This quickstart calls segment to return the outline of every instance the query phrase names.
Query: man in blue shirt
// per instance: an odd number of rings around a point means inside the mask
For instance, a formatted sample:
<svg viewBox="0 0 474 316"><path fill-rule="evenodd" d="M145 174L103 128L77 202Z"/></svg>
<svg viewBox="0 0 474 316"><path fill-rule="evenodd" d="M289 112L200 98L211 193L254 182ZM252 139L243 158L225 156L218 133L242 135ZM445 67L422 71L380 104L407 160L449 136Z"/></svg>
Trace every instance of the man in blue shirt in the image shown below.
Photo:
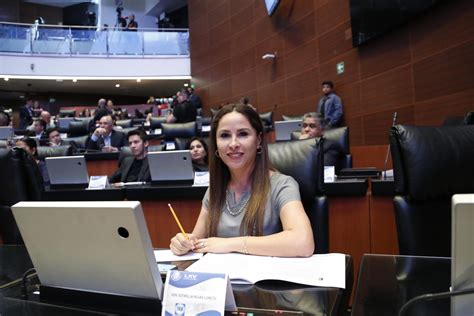
<svg viewBox="0 0 474 316"><path fill-rule="evenodd" d="M320 100L318 106L317 112L319 112L324 119L326 123L326 128L330 128L340 126L342 121L343 112L343 108L341 100L339 96L334 93L334 86L332 81L324 81L321 85L324 96Z"/></svg>

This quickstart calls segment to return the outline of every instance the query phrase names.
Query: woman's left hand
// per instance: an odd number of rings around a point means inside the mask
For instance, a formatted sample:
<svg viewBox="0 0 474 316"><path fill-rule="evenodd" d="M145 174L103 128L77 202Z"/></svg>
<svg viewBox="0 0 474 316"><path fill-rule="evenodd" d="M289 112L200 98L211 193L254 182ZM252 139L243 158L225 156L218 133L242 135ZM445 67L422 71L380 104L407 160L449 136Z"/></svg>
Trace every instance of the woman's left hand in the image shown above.
<svg viewBox="0 0 474 316"><path fill-rule="evenodd" d="M212 237L210 238L199 239L194 243L195 249L192 251L200 253L228 253L232 251L229 247L230 238L224 238Z"/></svg>

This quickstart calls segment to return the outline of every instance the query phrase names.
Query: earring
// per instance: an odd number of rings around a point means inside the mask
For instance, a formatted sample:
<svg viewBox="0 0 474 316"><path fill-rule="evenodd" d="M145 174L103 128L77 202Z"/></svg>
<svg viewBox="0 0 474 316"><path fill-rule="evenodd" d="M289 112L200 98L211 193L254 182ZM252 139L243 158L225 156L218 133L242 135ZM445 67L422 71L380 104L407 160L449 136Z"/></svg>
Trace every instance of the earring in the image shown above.
<svg viewBox="0 0 474 316"><path fill-rule="evenodd" d="M256 152L258 155L262 154L263 149L262 146L259 145L257 148Z"/></svg>
<svg viewBox="0 0 474 316"><path fill-rule="evenodd" d="M219 158L220 158L220 156L218 150L215 151L215 156Z"/></svg>

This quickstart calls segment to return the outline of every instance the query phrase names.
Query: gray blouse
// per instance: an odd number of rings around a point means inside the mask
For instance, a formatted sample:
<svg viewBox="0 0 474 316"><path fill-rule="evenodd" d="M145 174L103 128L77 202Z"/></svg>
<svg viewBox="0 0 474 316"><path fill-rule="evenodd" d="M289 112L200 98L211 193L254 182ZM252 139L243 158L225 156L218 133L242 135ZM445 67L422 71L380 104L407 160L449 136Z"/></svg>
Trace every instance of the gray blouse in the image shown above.
<svg viewBox="0 0 474 316"><path fill-rule="evenodd" d="M265 208L263 232L263 235L270 235L282 231L282 227L280 219L280 211L285 204L291 201L301 201L298 183L291 177L274 171L270 179L271 188L270 195ZM220 220L218 226L217 237L232 237L241 236L240 231L240 226L245 213L245 203L251 192L244 192L238 204L235 200L234 193L229 191L227 194L227 202L229 207L225 204L221 214ZM208 188L202 201L204 207L209 210L209 190ZM243 205L244 207L243 211L239 213ZM252 235L249 231L248 235Z"/></svg>

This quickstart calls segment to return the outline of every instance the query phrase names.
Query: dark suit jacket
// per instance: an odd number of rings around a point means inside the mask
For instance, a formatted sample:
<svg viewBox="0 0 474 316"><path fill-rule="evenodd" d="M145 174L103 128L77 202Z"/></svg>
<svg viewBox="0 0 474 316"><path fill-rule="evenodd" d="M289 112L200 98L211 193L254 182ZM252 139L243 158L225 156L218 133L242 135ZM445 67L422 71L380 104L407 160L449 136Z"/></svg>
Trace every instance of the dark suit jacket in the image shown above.
<svg viewBox="0 0 474 316"><path fill-rule="evenodd" d="M127 145L127 141L126 136L124 133L118 131L112 130L111 139L111 146L114 147L119 148L119 149L124 146ZM97 141L96 142L92 141L91 136L89 136L86 143L86 148L89 149L100 150L105 146L104 141L102 137L99 137Z"/></svg>
<svg viewBox="0 0 474 316"><path fill-rule="evenodd" d="M20 121L19 124L19 129L23 130L25 129L32 124L33 120L32 116L30 112L26 106L22 106L19 110Z"/></svg>
<svg viewBox="0 0 474 316"><path fill-rule="evenodd" d="M135 158L133 156L129 156L124 158L120 164L118 169L113 175L109 177L109 183L123 182L127 182L127 177L130 169ZM147 158L144 159L138 177L138 181L151 182L151 177Z"/></svg>

